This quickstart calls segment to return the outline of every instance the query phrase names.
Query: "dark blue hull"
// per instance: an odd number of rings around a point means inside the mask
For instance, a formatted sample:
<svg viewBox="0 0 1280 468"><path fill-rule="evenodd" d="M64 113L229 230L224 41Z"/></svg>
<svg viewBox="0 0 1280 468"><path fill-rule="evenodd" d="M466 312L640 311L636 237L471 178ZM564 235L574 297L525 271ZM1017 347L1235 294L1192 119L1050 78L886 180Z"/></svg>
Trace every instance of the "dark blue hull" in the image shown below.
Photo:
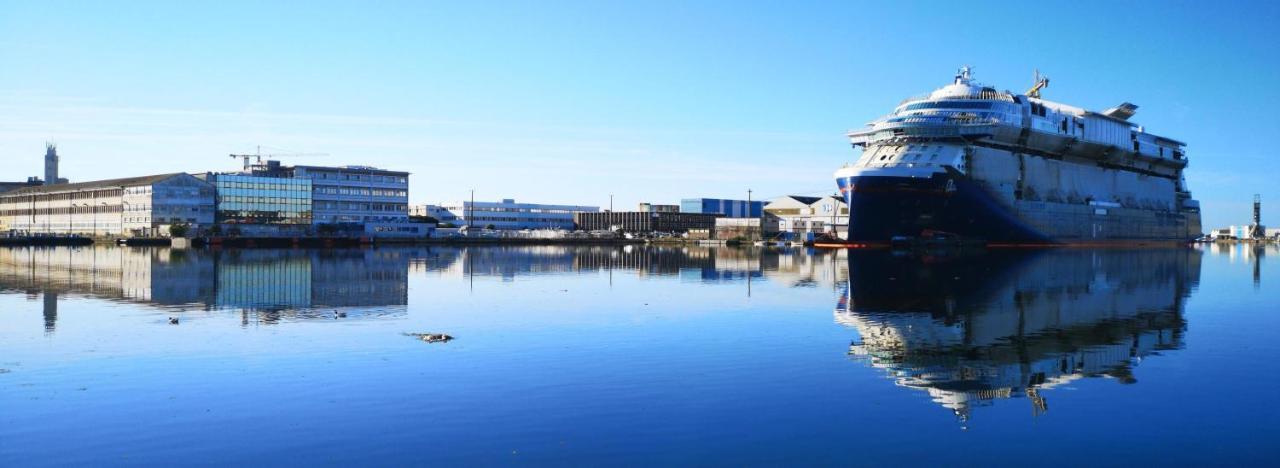
<svg viewBox="0 0 1280 468"><path fill-rule="evenodd" d="M1033 243L1055 242L1052 238L1022 223L1010 210L1003 206L985 190L965 178L940 173L928 178L914 177L856 176L836 179L849 207L850 216L848 240L854 242L889 242L897 238L924 238L944 235L964 239L990 242Z"/></svg>

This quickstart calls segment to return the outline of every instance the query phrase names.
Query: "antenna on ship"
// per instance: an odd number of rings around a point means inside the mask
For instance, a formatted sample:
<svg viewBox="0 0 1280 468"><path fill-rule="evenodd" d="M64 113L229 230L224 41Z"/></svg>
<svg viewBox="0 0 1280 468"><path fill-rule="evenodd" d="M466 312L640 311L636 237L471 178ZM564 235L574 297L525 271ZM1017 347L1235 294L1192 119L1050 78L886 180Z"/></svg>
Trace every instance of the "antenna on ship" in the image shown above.
<svg viewBox="0 0 1280 468"><path fill-rule="evenodd" d="M1037 69L1035 69L1034 76L1034 85L1026 93L1026 97L1037 98L1041 98L1040 91L1041 90L1048 87L1049 83L1049 77L1041 75Z"/></svg>
<svg viewBox="0 0 1280 468"><path fill-rule="evenodd" d="M968 65L964 65L958 69L957 73L955 76L955 84L966 84L971 81L971 75L972 67Z"/></svg>

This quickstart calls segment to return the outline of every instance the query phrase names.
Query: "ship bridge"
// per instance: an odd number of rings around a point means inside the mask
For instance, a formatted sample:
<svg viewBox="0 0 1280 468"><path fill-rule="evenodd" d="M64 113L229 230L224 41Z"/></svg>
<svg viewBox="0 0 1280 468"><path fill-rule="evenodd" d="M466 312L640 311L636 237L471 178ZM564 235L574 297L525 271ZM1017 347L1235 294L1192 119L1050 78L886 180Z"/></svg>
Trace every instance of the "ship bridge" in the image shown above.
<svg viewBox="0 0 1280 468"><path fill-rule="evenodd" d="M970 67L962 67L956 75L953 83L928 93L904 99L891 114L868 124L867 128L850 132L849 136L853 144L861 146L884 140L970 138L992 136L996 125L1003 123L1020 124L1021 105L1018 99L1009 92L1001 92L973 81Z"/></svg>

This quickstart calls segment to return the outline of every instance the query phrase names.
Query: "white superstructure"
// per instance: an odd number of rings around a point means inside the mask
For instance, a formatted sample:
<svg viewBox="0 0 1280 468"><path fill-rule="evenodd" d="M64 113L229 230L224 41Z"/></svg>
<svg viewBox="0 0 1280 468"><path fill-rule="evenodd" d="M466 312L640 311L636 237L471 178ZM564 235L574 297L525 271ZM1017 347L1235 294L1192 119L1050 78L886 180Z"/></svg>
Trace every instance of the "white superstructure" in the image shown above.
<svg viewBox="0 0 1280 468"><path fill-rule="evenodd" d="M1025 95L978 85L967 66L956 75L953 82L930 93L903 100L892 113L849 133L851 144L864 149L857 161L838 170L834 175L852 210L850 237L855 240L877 240L935 232L1000 241L1181 240L1199 236L1199 204L1192 199L1181 172L1188 165L1183 142L1150 133L1130 120L1138 106L1127 102L1099 113L1039 98L1045 79Z"/></svg>

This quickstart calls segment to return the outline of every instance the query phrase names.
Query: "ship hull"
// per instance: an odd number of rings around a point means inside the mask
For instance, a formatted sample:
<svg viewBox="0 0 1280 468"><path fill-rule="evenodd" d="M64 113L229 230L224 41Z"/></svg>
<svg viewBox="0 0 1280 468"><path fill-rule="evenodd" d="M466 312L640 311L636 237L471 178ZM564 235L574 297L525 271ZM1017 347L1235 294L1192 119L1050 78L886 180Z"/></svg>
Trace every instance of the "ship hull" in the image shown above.
<svg viewBox="0 0 1280 468"><path fill-rule="evenodd" d="M853 176L836 178L849 209L850 216L847 240L851 242L887 243L903 239L925 239L939 236L993 243L1028 244L1159 243L1182 243L1195 239L1200 230L1198 213L1193 213L1018 200L1009 203L988 192L982 185L966 177L953 173L936 173L929 177Z"/></svg>

